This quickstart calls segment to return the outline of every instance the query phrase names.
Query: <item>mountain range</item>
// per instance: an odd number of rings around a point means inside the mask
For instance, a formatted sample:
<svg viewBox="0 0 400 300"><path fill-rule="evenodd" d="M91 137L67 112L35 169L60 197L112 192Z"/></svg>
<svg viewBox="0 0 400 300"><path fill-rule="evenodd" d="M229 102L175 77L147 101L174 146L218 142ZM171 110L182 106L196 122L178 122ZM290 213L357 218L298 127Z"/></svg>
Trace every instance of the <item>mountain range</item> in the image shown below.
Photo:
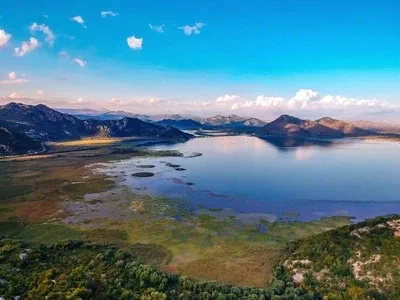
<svg viewBox="0 0 400 300"><path fill-rule="evenodd" d="M201 118L197 117L187 118L181 115L172 115L168 118L157 120L154 116L116 112L105 113L87 118L80 118L54 110L41 104L35 106L16 103L10 103L0 107L0 154L8 154L25 153L30 150L35 151L41 148L42 143L50 141L64 141L92 137L150 137L182 141L186 141L194 136L180 130L215 129L246 133L263 137L269 137L273 136L282 137L311 138L336 138L369 136L373 135L400 136L400 129L394 126L383 124L359 121L354 123L338 120L327 117L316 120L301 119L288 115L283 115L271 122L267 123L256 118L242 117L235 115L218 115L208 118ZM157 117L166 117L167 115L160 115ZM241 128L246 130L236 130Z"/></svg>
<svg viewBox="0 0 400 300"><path fill-rule="evenodd" d="M0 107L0 126L1 130L0 139L0 154L24 153L30 150L36 150L40 148L40 143L50 141L64 141L96 136L107 137L128 137L132 136L161 138L166 139L171 139L179 141L186 141L194 136L183 132L173 127L159 125L142 121L136 118L130 118L126 117L118 120L95 120L93 119L83 120L73 116L56 111L44 105L38 105L34 106L16 103L10 103Z"/></svg>
<svg viewBox="0 0 400 300"><path fill-rule="evenodd" d="M314 121L312 120L304 120L288 115L282 115L273 121L263 126L259 132L260 135L265 136L299 137L304 138L310 137L313 138L335 138L352 137L356 137L372 135L378 133L371 130L360 128L350 123L326 117Z"/></svg>
<svg viewBox="0 0 400 300"><path fill-rule="evenodd" d="M170 115L166 114L162 115L158 114L159 115L136 114L123 111L97 112L99 113L92 112L84 113L85 112L66 110L59 110L63 112L69 112L76 117L85 120L89 119L104 120L118 120L125 117L136 118L148 122L163 122L164 124L169 123L174 123L171 121L184 121L182 122L178 122L174 124L176 128L189 129L197 129L204 128L204 125L210 126L233 127L231 128L240 127L261 127L267 123L257 118L249 117L241 117L234 114L226 115L218 115L211 117L200 117L189 115L174 114ZM192 123L192 126L188 126L187 120L195 121L199 123L197 124Z"/></svg>

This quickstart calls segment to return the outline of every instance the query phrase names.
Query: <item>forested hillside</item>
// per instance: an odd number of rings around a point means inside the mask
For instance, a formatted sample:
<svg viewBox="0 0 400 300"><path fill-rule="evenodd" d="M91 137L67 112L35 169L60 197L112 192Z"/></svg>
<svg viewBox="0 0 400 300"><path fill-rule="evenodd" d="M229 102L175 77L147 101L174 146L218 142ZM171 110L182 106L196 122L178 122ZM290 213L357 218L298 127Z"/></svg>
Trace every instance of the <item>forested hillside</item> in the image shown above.
<svg viewBox="0 0 400 300"><path fill-rule="evenodd" d="M297 285L313 292L317 295L327 296L331 299L400 299L400 216L372 219L354 225L338 228L306 239L293 242L288 245L286 256L282 261L283 266L292 276Z"/></svg>

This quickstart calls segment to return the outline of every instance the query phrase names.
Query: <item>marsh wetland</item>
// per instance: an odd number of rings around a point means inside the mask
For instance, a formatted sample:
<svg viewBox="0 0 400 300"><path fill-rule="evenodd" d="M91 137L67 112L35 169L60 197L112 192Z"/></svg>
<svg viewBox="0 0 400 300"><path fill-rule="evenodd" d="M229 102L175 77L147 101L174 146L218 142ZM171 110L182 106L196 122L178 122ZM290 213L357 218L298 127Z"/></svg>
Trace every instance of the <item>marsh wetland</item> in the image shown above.
<svg viewBox="0 0 400 300"><path fill-rule="evenodd" d="M252 137L226 137L200 138L181 144L152 146L133 148L127 143L117 146L107 145L93 149L65 152L49 157L0 162L0 186L1 190L0 215L0 234L33 243L52 244L66 239L115 244L135 254L138 259L168 272L186 275L194 279L210 280L247 286L264 287L269 280L273 267L279 260L286 242L300 239L370 217L399 212L400 151L398 143L352 140L335 143L312 144L290 146Z"/></svg>

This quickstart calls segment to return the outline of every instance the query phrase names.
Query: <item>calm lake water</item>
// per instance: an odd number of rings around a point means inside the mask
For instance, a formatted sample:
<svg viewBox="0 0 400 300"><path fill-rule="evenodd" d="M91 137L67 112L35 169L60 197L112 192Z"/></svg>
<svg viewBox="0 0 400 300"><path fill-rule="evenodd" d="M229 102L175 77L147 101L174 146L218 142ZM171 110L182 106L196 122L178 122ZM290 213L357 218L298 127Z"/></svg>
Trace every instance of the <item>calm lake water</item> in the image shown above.
<svg viewBox="0 0 400 300"><path fill-rule="evenodd" d="M265 140L256 137L232 136L194 139L182 144L152 146L148 148L159 150L177 150L187 155L197 152L202 153L202 157L186 157L135 159L113 163L104 169L110 173L125 174L124 182L139 192L189 199L194 207L202 207L225 209L229 214L256 213L263 213L278 217L287 212L299 213L301 219L314 219L322 216L341 215L349 215L361 219L383 214L400 213L400 142L350 140L317 142L317 141L271 139ZM140 171L150 171L155 173L155 177L143 178L134 178L131 174ZM155 168L145 169L136 168L141 164L152 164ZM186 170L180 171L166 164L169 163L179 165Z"/></svg>

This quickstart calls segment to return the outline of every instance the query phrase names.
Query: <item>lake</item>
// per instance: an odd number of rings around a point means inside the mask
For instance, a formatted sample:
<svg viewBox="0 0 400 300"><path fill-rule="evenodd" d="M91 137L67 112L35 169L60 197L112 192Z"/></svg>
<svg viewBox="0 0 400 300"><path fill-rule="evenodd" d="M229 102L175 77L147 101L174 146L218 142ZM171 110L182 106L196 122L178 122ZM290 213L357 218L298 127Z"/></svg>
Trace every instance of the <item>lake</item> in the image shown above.
<svg viewBox="0 0 400 300"><path fill-rule="evenodd" d="M359 220L385 214L400 213L400 144L396 142L349 139L334 141L287 139L278 138L266 140L255 137L243 136L220 136L222 137L197 138L181 144L148 146L155 150L177 150L185 154L185 157L152 158L138 158L102 165L101 171L113 175L122 176L125 184L129 185L136 192L188 199L194 210L211 209L214 213L241 216L245 214L267 214L271 219L281 218L283 214L294 213L302 220L316 219L323 216L342 215L352 216ZM145 178L137 178L130 175L142 171L153 171L156 176ZM154 165L154 168L146 169L137 168L141 165ZM193 157L192 153L200 153L203 155Z"/></svg>

